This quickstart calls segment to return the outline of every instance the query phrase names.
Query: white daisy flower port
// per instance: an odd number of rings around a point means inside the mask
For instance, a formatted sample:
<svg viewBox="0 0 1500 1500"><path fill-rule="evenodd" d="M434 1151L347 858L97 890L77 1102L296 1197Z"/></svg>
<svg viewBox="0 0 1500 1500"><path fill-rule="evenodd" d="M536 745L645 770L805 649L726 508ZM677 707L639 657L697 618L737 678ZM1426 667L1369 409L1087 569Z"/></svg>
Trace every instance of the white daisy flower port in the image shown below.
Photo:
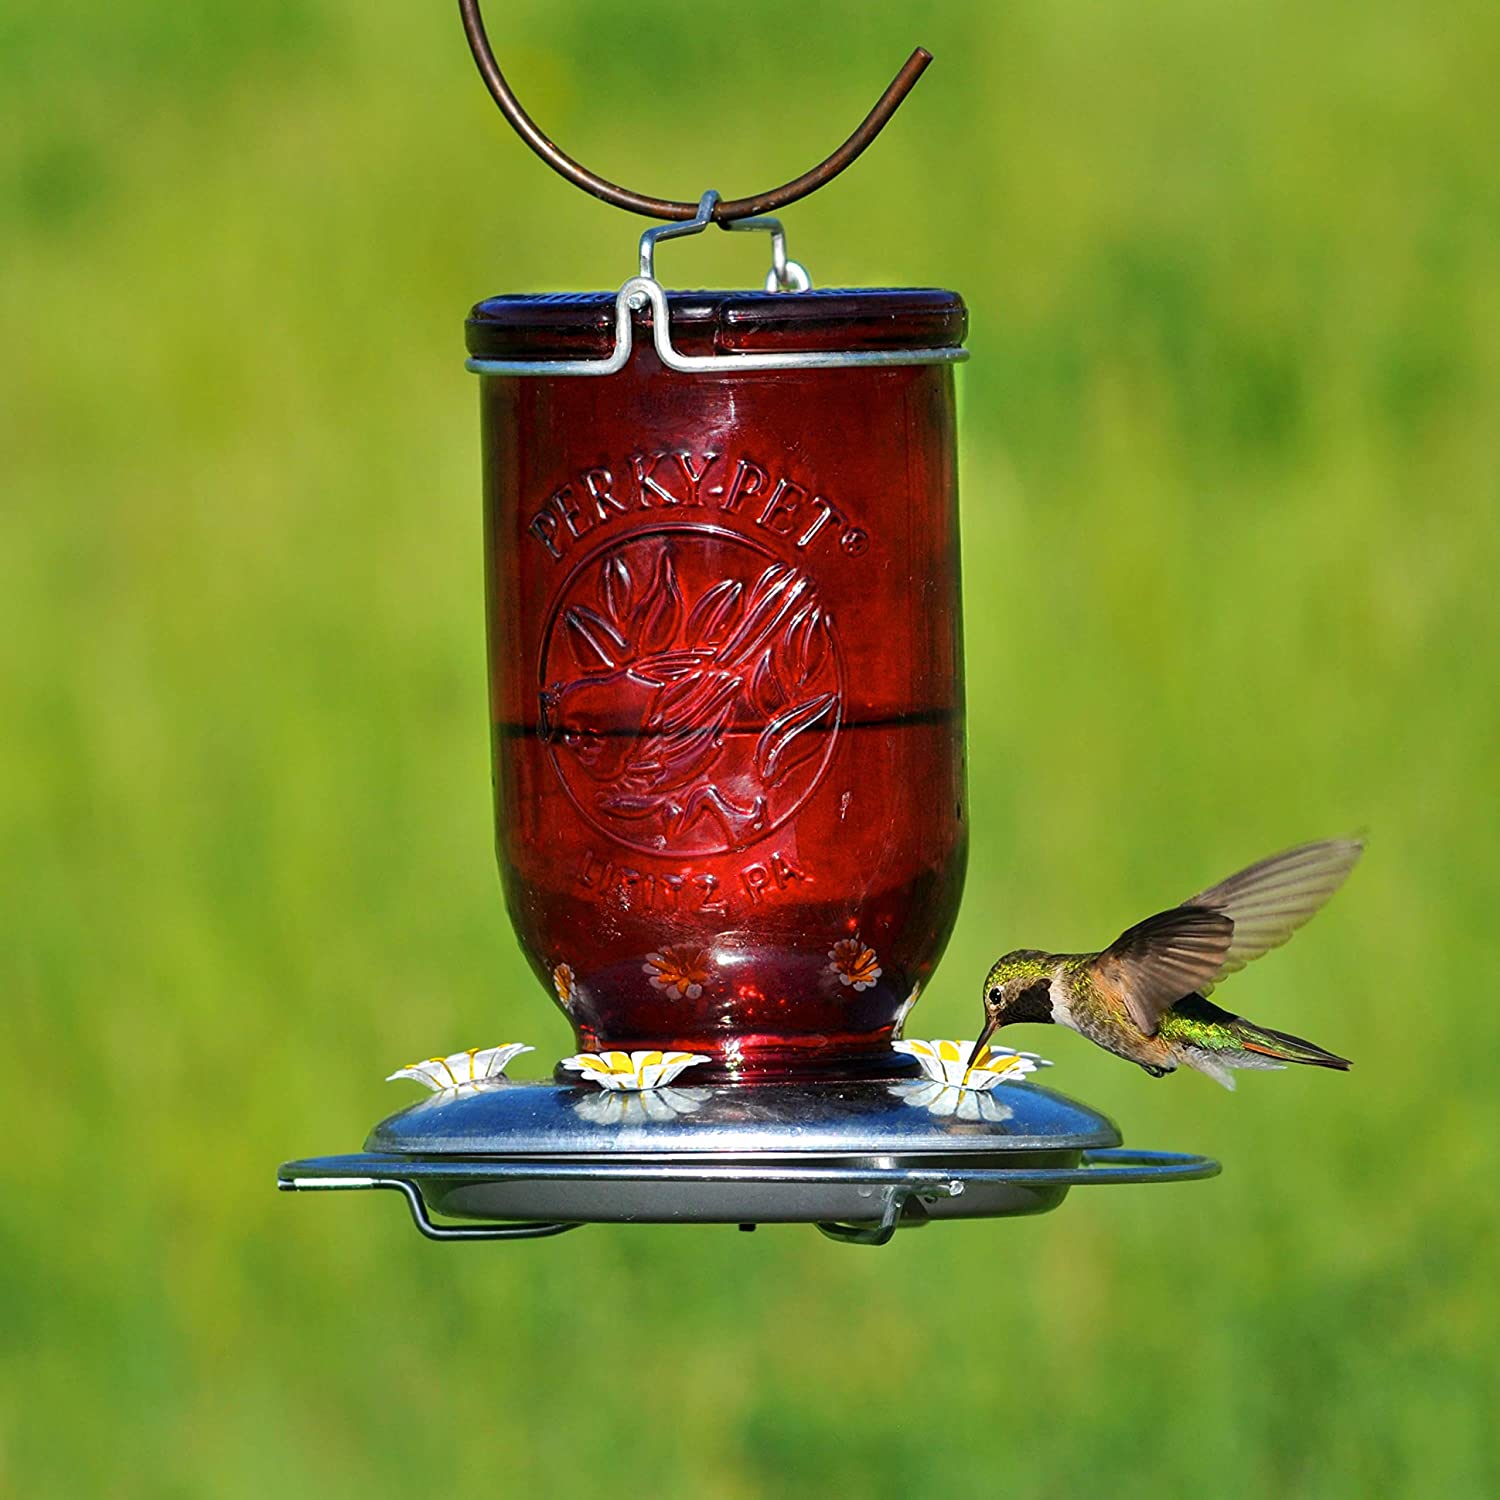
<svg viewBox="0 0 1500 1500"><path fill-rule="evenodd" d="M443 1057L435 1057L409 1064L388 1076L387 1080L412 1079L439 1093L452 1091L471 1092L480 1086L503 1080L506 1067L516 1056L535 1049L524 1044L513 1043L484 1049L470 1049Z"/></svg>
<svg viewBox="0 0 1500 1500"><path fill-rule="evenodd" d="M602 1053L582 1053L561 1060L560 1066L578 1073L581 1077L605 1090L635 1092L665 1087L687 1068L710 1060L707 1056L683 1051L642 1050L638 1051L609 1050Z"/></svg>
<svg viewBox="0 0 1500 1500"><path fill-rule="evenodd" d="M1041 1067L1050 1067L1051 1063L1034 1053L986 1045L972 1066L966 1065L974 1045L973 1040L943 1039L921 1040L912 1039L893 1042L894 1049L915 1057L927 1079L946 1086L981 1092L989 1091L1002 1083L1018 1082Z"/></svg>

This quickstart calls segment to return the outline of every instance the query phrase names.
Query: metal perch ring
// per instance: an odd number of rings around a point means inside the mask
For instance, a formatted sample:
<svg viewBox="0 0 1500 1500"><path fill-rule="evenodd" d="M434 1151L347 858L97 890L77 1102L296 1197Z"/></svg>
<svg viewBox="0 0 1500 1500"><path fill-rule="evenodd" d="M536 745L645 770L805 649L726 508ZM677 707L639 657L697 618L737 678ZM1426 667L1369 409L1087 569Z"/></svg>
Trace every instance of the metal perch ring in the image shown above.
<svg viewBox="0 0 1500 1500"><path fill-rule="evenodd" d="M536 124L515 97L495 58L485 31L478 0L458 0L467 39L480 74L501 112L527 145L553 169L580 188L614 206L649 217L670 220L692 220L698 212L697 202L655 198L621 187L592 172L561 150ZM774 211L816 191L848 168L876 138L932 60L932 55L920 46L913 52L857 129L832 153L813 168L778 187L759 194L716 203L711 218L718 224Z"/></svg>

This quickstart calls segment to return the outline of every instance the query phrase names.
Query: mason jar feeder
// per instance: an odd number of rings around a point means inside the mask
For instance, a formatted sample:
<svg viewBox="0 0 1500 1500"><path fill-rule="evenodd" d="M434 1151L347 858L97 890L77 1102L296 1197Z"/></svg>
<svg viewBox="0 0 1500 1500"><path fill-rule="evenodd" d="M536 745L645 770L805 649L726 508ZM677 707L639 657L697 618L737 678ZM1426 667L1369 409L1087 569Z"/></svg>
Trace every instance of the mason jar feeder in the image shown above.
<svg viewBox="0 0 1500 1500"><path fill-rule="evenodd" d="M1205 1157L1121 1150L1118 1130L1099 1113L1023 1079L1037 1063L999 1050L971 1069L958 1044L903 1041L903 1025L939 961L959 908L967 849L954 384L968 318L957 293L927 289L815 290L770 211L806 195L842 171L877 134L931 59L917 51L855 134L819 167L774 192L726 203L710 191L695 204L645 198L597 178L548 142L518 104L492 56L474 0L460 5L479 70L507 118L550 165L606 201L668 222L641 235L638 269L616 293L495 296L472 309L466 343L481 395L489 681L497 852L509 915L530 965L573 1029L577 1049L544 1084L508 1081L503 1069L521 1044L431 1059L402 1071L434 1092L375 1127L363 1153L291 1162L278 1175L283 1189L390 1189L403 1193L421 1231L436 1239L537 1238L590 1222L811 1222L836 1239L882 1244L901 1224L1048 1211L1076 1184L1193 1179L1219 1170ZM771 264L763 291L669 292L657 272L661 242L714 228L767 233Z"/></svg>

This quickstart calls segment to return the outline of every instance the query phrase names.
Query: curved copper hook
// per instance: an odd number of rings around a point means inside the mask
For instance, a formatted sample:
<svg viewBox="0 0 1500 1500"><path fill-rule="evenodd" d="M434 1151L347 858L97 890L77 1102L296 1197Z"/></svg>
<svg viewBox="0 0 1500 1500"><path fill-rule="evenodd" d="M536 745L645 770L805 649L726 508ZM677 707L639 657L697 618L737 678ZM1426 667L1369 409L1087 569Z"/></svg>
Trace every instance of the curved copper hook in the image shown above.
<svg viewBox="0 0 1500 1500"><path fill-rule="evenodd" d="M649 197L622 187L594 174L564 152L541 131L516 98L495 59L485 31L478 0L458 0L467 40L482 78L502 113L528 146L552 168L580 188L617 207L649 217L671 220L691 220L698 212L698 203ZM932 59L932 55L920 46L914 51L856 130L820 164L779 187L753 196L718 202L713 211L713 221L722 223L775 210L807 196L840 174L864 152L896 111Z"/></svg>

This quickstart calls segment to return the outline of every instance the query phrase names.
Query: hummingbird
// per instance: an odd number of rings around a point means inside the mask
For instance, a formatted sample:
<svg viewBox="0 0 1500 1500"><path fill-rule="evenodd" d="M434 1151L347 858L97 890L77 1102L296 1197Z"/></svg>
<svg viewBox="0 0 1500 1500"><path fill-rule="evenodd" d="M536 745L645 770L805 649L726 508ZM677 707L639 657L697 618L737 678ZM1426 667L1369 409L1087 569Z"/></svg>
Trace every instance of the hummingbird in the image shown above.
<svg viewBox="0 0 1500 1500"><path fill-rule="evenodd" d="M1280 1069L1290 1062L1348 1071L1349 1061L1300 1038L1259 1025L1220 1007L1207 998L1219 980L1283 943L1323 905L1343 883L1364 849L1361 839L1345 838L1306 843L1259 861L1179 904L1133 925L1101 952L1061 955L1023 948L1004 955L989 971L984 987L985 1025L969 1059L971 1066L996 1028L1021 1021L1067 1025L1106 1050L1140 1065L1149 1075L1159 1078L1185 1064L1234 1089L1233 1069Z"/></svg>

